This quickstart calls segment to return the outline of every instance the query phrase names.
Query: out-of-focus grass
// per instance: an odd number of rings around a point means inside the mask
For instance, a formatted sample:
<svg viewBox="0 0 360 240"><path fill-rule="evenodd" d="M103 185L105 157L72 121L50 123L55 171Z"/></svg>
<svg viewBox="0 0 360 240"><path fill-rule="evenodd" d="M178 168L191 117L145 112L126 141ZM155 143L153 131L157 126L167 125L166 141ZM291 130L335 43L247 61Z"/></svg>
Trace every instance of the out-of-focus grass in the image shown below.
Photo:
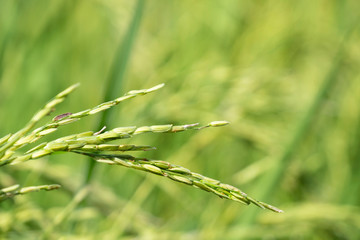
<svg viewBox="0 0 360 240"><path fill-rule="evenodd" d="M37 239L47 230L50 238L85 239L151 238L162 239L213 239L276 238L355 239L359 237L360 223L360 164L360 88L358 67L360 63L359 30L357 26L360 4L356 1L323 2L315 0L294 2L264 1L167 1L147 2L137 37L119 94L131 89L146 88L165 81L166 87L155 94L132 100L122 104L111 123L113 126L205 122L220 119L230 120L231 125L225 128L189 133L140 136L130 140L137 143L156 146L159 150L145 154L155 158L167 160L235 185L251 195L285 210L281 215L257 210L252 206L247 207L156 177L121 168L101 165L96 169L93 183L87 196L86 205L73 206L86 169L86 159L68 154L57 155L20 165L0 168L0 185L7 186L20 182L26 185L59 183L63 186L62 190L21 196L0 206L0 235L12 239L24 238ZM120 43L130 22L135 3L131 1L35 1L0 1L0 136L20 129L38 108L58 92L73 83L80 81L82 85L67 101L57 108L57 113L73 112L93 106L102 101L106 81ZM336 73L329 89L319 100L319 105L294 146L290 145L324 82L335 69ZM92 129L100 119L91 117L53 134L58 136ZM266 187L263 180L273 173L277 174L273 183ZM292 148L285 165L277 160L287 151ZM341 59L336 58L341 47Z"/></svg>

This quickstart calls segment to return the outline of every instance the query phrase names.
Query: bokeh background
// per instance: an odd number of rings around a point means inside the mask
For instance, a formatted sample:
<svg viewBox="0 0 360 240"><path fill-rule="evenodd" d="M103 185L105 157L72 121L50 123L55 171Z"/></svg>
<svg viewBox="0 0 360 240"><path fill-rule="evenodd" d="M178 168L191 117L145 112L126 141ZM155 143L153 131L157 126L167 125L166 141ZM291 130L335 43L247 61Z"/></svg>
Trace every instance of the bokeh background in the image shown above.
<svg viewBox="0 0 360 240"><path fill-rule="evenodd" d="M286 212L279 214L219 198L214 195L156 176L115 166L96 165L89 192L84 192L81 187L85 179L89 160L78 155L60 154L18 165L2 167L0 171L0 185L4 187L18 183L24 186L58 183L64 187L57 191L32 193L0 204L0 236L4 239L79 239L360 239L360 74L360 42L359 25L360 5L359 1L311 0L297 1L251 0L203 1L118 1L112 0L64 1L10 1L0 0L0 136L21 129L35 112L60 91L77 82L82 84L45 122L57 114L79 111L97 105L110 96L120 96L129 90L148 88L163 82L167 85L157 92L124 102L112 110L106 124L108 128L133 125L205 123L215 120L226 120L232 123L226 127L172 134L147 134L124 142L156 146L158 150L139 155L175 163L205 175L236 186L253 197L281 208ZM47 139L53 139L67 134L100 129L100 113L62 128Z"/></svg>

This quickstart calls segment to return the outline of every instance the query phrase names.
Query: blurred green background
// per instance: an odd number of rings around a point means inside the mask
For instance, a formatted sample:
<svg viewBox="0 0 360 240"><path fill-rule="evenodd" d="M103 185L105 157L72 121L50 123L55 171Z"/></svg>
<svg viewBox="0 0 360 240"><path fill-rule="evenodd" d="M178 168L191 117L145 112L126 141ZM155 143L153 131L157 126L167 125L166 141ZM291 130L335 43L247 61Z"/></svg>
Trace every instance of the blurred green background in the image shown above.
<svg viewBox="0 0 360 240"><path fill-rule="evenodd" d="M219 198L214 195L160 177L115 166L100 165L95 168L89 193L83 196L78 192L86 176L89 159L71 154L61 154L14 166L0 168L0 183L3 187L18 183L24 186L58 183L64 187L57 191L32 193L0 204L0 236L4 239L39 239L46 231L48 239L360 239L360 89L359 68L360 64L359 1L276 1L272 0L182 1L130 1L100 0L78 1L64 0L42 1L38 0L16 1L0 0L0 136L21 129L35 112L57 93L78 81L82 84L47 120L58 114L83 110L103 102L106 96L120 96L129 90L147 88L163 82L167 85L157 92L125 102L113 109L106 122L108 128L132 125L207 123L214 120L228 120L232 125L220 128L174 134L150 134L130 139L124 142L156 146L158 150L139 155L171 162L238 187L253 197L283 209L286 213L278 214ZM100 113L60 129L50 139L73 133L100 129Z"/></svg>

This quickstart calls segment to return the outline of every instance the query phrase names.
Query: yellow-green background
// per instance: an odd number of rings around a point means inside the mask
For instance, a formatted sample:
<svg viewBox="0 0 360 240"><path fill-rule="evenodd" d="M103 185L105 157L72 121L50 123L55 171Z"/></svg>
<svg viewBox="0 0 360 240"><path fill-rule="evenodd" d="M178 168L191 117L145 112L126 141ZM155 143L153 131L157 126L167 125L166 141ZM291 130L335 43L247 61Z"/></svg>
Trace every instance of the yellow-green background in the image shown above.
<svg viewBox="0 0 360 240"><path fill-rule="evenodd" d="M360 3L356 0L351 1L309 0L300 1L250 0L200 1L139 1L143 8L138 13L139 26L130 27L137 1L96 0L82 1L61 0L43 1L38 0L14 1L0 0L0 136L19 130L41 106L63 89L79 81L81 85L45 122L57 114L80 111L102 103L106 89L112 88L118 97L132 89L148 88L163 82L166 87L152 94L124 102L113 110L108 128L132 125L207 123L214 120L228 120L232 124L225 127L173 134L151 134L134 138L123 142L156 146L158 150L139 155L175 163L205 175L236 186L253 197L283 209L286 213L278 214L218 198L214 195L156 176L115 166L100 165L95 169L90 192L82 203L76 204L78 191L85 177L88 159L72 154L60 154L15 166L8 166L0 168L0 185L4 187L18 183L24 186L58 183L64 187L57 191L32 193L0 204L0 236L6 239L38 239L48 230L48 239L358 239L360 235L360 43L359 27ZM98 129L100 117L95 115L62 128L47 140L73 133ZM117 82L109 86L112 73L118 73ZM126 38L130 28L131 38Z"/></svg>

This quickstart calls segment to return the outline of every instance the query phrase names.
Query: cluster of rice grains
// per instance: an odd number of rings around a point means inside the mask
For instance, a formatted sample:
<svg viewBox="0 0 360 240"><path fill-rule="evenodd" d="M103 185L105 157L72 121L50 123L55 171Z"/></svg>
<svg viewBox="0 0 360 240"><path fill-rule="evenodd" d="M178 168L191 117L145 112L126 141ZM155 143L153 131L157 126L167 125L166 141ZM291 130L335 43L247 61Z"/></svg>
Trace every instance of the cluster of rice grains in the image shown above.
<svg viewBox="0 0 360 240"><path fill-rule="evenodd" d="M215 194L220 197L236 201L248 205L252 203L261 208L265 208L277 212L282 212L282 210L262 202L255 200L235 187L193 172L186 168L163 161L144 158L139 158L126 154L119 154L119 152L134 151L146 151L155 149L154 147L125 144L119 145L108 143L114 140L129 138L139 134L148 133L174 133L189 130L199 130L210 127L218 127L228 125L227 121L214 121L206 125L199 127L199 123L175 126L171 124L166 125L120 127L104 132L104 129L98 132L91 131L65 136L49 142L43 142L28 151L24 153L17 153L17 150L31 143L38 141L43 137L55 131L61 126L71 123L85 117L108 109L116 105L125 100L141 95L147 94L162 88L165 84L161 84L148 89L134 90L127 93L123 96L111 101L106 102L90 109L75 113L65 113L58 115L52 119L52 121L36 129L32 130L36 123L53 111L55 106L63 101L79 84L75 84L57 95L49 102L37 113L33 117L30 121L24 128L13 134L9 134L0 139L0 166L11 164L16 164L35 159L58 152L63 151L86 155L91 157L99 163L106 163L112 165L117 165L139 170L166 177L172 180L186 184ZM25 187L22 188L18 185L11 186L6 188L0 189L0 201L22 194L34 191L59 189L60 185L48 185Z"/></svg>

